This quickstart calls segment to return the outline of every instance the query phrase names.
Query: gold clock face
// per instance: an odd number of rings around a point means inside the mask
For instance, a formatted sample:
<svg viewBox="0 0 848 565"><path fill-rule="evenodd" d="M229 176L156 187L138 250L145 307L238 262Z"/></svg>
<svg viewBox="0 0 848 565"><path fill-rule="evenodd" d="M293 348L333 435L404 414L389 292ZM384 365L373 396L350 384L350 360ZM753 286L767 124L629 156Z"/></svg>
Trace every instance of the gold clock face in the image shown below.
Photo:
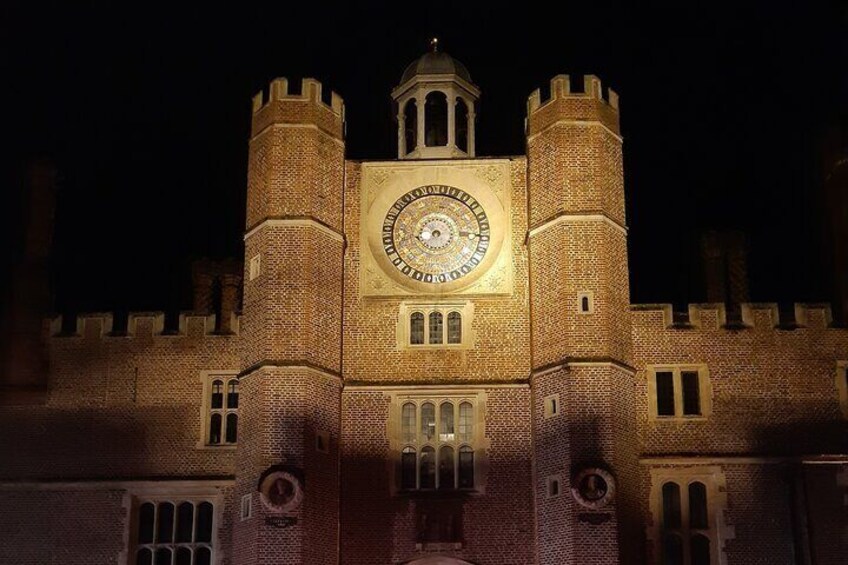
<svg viewBox="0 0 848 565"><path fill-rule="evenodd" d="M489 248L491 237L489 219L481 203L465 191L447 185L427 185L412 190L403 195L392 204L383 221L382 230L382 246L391 264L402 274L416 281L434 284L447 283L458 280L472 272L480 264Z"/></svg>

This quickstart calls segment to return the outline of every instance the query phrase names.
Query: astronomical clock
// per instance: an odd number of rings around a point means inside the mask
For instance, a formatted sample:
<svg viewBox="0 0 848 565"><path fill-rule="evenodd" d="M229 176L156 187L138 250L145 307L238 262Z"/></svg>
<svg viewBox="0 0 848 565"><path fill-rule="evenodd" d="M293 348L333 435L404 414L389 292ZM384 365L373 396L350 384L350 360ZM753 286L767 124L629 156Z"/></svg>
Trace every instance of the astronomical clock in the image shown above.
<svg viewBox="0 0 848 565"><path fill-rule="evenodd" d="M466 295L509 294L512 290L510 204L511 188L509 160L494 159L482 161L364 163L362 187L361 292L363 296Z"/></svg>

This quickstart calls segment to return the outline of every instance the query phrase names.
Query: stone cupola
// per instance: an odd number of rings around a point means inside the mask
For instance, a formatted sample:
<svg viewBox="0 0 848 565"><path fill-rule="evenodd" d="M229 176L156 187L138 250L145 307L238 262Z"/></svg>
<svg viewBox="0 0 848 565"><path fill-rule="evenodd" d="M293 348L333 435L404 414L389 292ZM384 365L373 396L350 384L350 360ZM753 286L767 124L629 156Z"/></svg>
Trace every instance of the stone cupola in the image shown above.
<svg viewBox="0 0 848 565"><path fill-rule="evenodd" d="M475 157L475 143L474 128L476 103L481 92L473 83L466 67L448 54L438 50L438 39L432 39L431 50L410 64L403 73L400 83L392 92L392 98L396 102L398 111L398 159L445 158Z"/></svg>

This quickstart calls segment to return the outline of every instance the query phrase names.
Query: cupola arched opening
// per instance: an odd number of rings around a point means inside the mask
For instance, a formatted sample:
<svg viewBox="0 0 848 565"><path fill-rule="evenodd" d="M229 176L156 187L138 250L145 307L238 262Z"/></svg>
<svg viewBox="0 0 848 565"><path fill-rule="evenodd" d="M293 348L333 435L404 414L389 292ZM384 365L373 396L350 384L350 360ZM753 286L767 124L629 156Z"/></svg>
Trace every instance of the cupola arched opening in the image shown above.
<svg viewBox="0 0 848 565"><path fill-rule="evenodd" d="M426 95L425 102L425 145L428 147L442 147L448 145L448 114L447 97L444 92L436 91L432 91Z"/></svg>
<svg viewBox="0 0 848 565"><path fill-rule="evenodd" d="M414 98L407 101L405 105L403 113L404 117L405 137L405 149L407 153L414 151L417 147L418 127L418 121L417 102Z"/></svg>

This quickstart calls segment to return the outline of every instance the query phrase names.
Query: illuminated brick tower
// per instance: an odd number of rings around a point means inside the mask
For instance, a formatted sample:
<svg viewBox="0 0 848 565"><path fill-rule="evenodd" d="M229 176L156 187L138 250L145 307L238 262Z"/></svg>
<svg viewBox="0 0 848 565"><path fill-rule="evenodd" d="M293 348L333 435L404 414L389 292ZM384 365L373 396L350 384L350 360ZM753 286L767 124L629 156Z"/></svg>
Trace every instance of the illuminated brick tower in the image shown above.
<svg viewBox="0 0 848 565"><path fill-rule="evenodd" d="M344 112L342 100L333 93L330 106L322 103L320 83L310 79L303 80L301 94L291 94L286 79L273 80L267 99L260 93L254 100L249 160L245 257L244 307L241 321L239 435L236 469L236 497L251 496L255 519L235 522L233 533L233 563L296 563L337 563L339 434L342 259L344 247L342 231L344 142Z"/></svg>
<svg viewBox="0 0 848 565"><path fill-rule="evenodd" d="M630 480L636 464L636 451L630 431L634 424L632 403L634 371L632 367L624 193L617 95L610 90L604 99L600 81L594 76L585 77L584 92L573 92L568 76L557 76L551 81L550 98L542 101L538 90L530 96L528 106L527 147L529 207L529 250L532 320L532 361L531 384L534 395L534 435L539 563L612 563L625 548L633 511L632 494L619 489L616 503L602 507L603 473ZM591 492L578 503L575 497L559 495L565 486L574 483Z"/></svg>
<svg viewBox="0 0 848 565"><path fill-rule="evenodd" d="M309 78L298 89L279 78L254 99L249 153L243 282L231 263L202 262L194 266L195 310L181 314L177 329L166 332L162 312L133 312L121 328L109 313L90 313L73 320L54 319L42 341L36 313L22 307L20 343L39 356L8 371L0 391L0 482L0 563L91 565L663 565L844 564L848 548L848 330L834 325L827 305L796 304L790 325L776 304L742 303L732 316L722 294L681 314L666 304L631 305L629 299L626 221L617 95L589 75L581 88L564 75L553 78L549 95L534 92L528 100L526 155L478 157L474 129L481 93L467 68L435 46L408 66L391 94L398 120L398 158L360 161L345 158L343 101ZM44 272L50 224L36 220L21 284ZM705 246L716 272L744 273L744 257ZM745 300L745 286L735 286L731 299ZM212 306L220 289L220 321Z"/></svg>

